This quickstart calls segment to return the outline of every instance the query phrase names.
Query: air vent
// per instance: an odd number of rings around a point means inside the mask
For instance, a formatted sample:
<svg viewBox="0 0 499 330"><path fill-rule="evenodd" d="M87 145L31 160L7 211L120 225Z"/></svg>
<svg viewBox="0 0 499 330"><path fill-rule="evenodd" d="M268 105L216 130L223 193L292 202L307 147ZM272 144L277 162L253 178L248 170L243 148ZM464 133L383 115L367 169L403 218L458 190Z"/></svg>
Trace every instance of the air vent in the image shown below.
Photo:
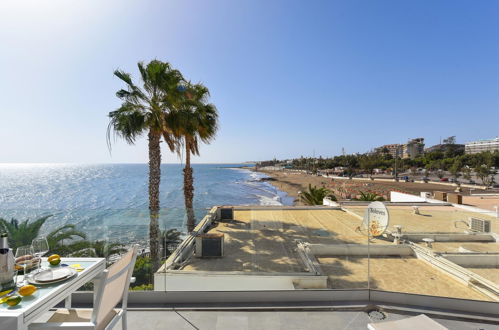
<svg viewBox="0 0 499 330"><path fill-rule="evenodd" d="M487 220L471 217L468 219L470 220L470 224L469 225L471 230L475 232L490 232L490 229L491 225L490 220Z"/></svg>
<svg viewBox="0 0 499 330"><path fill-rule="evenodd" d="M221 208L220 213L220 219L223 220L230 220L234 219L233 210L233 208Z"/></svg>
<svg viewBox="0 0 499 330"><path fill-rule="evenodd" d="M222 234L203 234L196 236L196 242L195 240L196 245L195 250L196 248L196 257L222 257L224 251L223 247L224 235Z"/></svg>

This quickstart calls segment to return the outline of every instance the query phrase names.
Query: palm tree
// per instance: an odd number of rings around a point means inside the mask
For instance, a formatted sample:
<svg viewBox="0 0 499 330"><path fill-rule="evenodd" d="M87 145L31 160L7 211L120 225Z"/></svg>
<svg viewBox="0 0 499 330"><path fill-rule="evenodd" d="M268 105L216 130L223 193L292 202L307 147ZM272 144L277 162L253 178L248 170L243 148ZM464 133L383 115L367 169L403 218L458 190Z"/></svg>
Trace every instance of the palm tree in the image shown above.
<svg viewBox="0 0 499 330"><path fill-rule="evenodd" d="M130 74L117 69L114 74L126 84L126 89L119 90L116 94L122 101L121 106L116 110L109 113L110 122L108 126L107 135L108 146L110 147L111 132L120 137L130 144L134 144L137 138L147 133L148 137L149 161L149 177L150 251L154 269L158 270L160 262L160 246L159 241L160 233L158 220L160 208L159 197L159 190L161 174L161 150L160 145L162 137L171 151L179 152L179 143L169 126L169 117L181 91L179 87L183 79L181 73L171 67L169 63L154 60L145 65L141 62L137 63L140 72L143 86L142 88L134 84Z"/></svg>
<svg viewBox="0 0 499 330"><path fill-rule="evenodd" d="M39 236L39 232L42 226L51 215L42 217L32 222L28 220L21 222L12 218L10 222L0 218L0 228L8 234L10 247L14 249L19 246L30 245L35 238ZM46 237L49 244L50 250L54 249L66 239L72 240L75 238L79 238L86 239L86 234L75 229L75 225L68 224L57 228L49 233Z"/></svg>
<svg viewBox="0 0 499 330"><path fill-rule="evenodd" d="M194 190L193 181L193 169L191 166L191 155L199 155L199 142L209 143L214 139L218 126L218 113L216 107L212 104L206 103L209 96L209 91L203 84L197 84L193 85L188 83L186 88L180 105L175 117L171 117L174 121L170 126L176 126L176 135L181 139L185 149L185 154L186 160L184 170L184 197L187 216L187 226L188 232L193 232L195 225L195 215L193 205Z"/></svg>
<svg viewBox="0 0 499 330"><path fill-rule="evenodd" d="M118 254L128 251L122 244L116 243L108 242L104 240L98 240L96 241L80 241L73 244L65 247L61 247L62 251L69 255L69 254L73 257L91 257L108 258L109 256ZM108 265L112 263L112 262L108 260Z"/></svg>
<svg viewBox="0 0 499 330"><path fill-rule="evenodd" d="M169 245L176 245L183 241L182 240L180 236L181 236L181 232L180 232L176 229L171 229L163 231L162 232L162 246L164 253L165 257L168 257L171 253L169 247Z"/></svg>
<svg viewBox="0 0 499 330"><path fill-rule="evenodd" d="M86 238L86 234L80 231L76 230L74 224L67 224L60 227L49 233L46 237L50 248L52 249L59 245L63 245L65 240L71 240L75 237L79 237L84 239Z"/></svg>
<svg viewBox="0 0 499 330"><path fill-rule="evenodd" d="M384 199L383 197L376 194L377 193L367 192L366 193L361 191L360 192L360 197L355 199L355 200L362 201L384 201Z"/></svg>
<svg viewBox="0 0 499 330"><path fill-rule="evenodd" d="M306 205L323 205L323 199L328 196L331 200L335 201L337 200L335 196L331 194L329 190L324 187L317 188L316 186L311 187L311 184L309 184L308 189L308 191L302 192L300 196L301 201Z"/></svg>

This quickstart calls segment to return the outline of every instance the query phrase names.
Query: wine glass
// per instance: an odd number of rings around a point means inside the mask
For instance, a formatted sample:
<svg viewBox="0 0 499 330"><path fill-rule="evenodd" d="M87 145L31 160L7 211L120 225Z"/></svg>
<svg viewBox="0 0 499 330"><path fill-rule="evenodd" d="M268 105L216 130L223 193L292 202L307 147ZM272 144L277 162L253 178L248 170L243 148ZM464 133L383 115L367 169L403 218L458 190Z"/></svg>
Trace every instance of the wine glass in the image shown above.
<svg viewBox="0 0 499 330"><path fill-rule="evenodd" d="M33 251L37 259L38 263L38 270L40 270L41 262L41 257L45 255L49 250L48 240L44 237L38 237L40 238L35 238L32 242Z"/></svg>
<svg viewBox="0 0 499 330"><path fill-rule="evenodd" d="M32 246L21 246L23 247L18 247L15 254L15 262L17 267L21 267L23 270L24 275L23 276L23 281L22 285L26 285L27 283L27 270L28 266L32 267L33 259L33 250Z"/></svg>

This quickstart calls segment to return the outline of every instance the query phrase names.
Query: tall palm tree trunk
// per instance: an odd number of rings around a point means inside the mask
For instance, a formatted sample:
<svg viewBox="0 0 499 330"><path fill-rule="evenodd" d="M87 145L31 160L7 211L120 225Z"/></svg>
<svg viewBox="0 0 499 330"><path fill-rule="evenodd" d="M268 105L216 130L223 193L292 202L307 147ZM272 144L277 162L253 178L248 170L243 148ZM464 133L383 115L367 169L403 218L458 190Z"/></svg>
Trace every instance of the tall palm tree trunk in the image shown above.
<svg viewBox="0 0 499 330"><path fill-rule="evenodd" d="M149 234L150 238L150 252L154 272L159 269L160 261L160 246L159 238L160 234L158 218L159 219L160 204L159 201L159 192L161 173L160 167L161 163L160 135L150 129L148 136L149 158L149 200L150 222L150 230Z"/></svg>
<svg viewBox="0 0 499 330"><path fill-rule="evenodd" d="M194 193L193 180L193 170L190 164L191 149L190 148L190 142L186 140L186 164L184 170L184 194L185 204L187 216L187 226L188 232L192 232L195 227L195 216L193 206L193 197Z"/></svg>

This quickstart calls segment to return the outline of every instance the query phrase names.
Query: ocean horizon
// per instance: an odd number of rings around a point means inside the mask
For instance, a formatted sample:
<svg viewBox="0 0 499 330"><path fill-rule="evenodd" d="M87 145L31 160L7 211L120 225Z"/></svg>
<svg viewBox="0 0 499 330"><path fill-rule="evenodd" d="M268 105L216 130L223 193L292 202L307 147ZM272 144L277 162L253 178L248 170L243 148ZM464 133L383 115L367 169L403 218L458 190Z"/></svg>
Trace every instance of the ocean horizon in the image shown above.
<svg viewBox="0 0 499 330"><path fill-rule="evenodd" d="M78 230L85 232L90 240L101 239L122 242L142 242L148 238L149 219L148 204L148 165L144 163L123 163L93 164L71 163L0 163L0 217L9 220L15 217L18 221L33 220L46 215L51 215L41 230L43 234L65 224L74 224ZM195 193L194 202L196 220L200 221L210 208L216 205L292 205L294 199L262 179L267 175L241 168L249 163L221 163L219 164L193 164ZM160 203L161 209L159 222L161 230L176 229L182 232L186 232L186 222L183 192L182 164L165 163L161 167Z"/></svg>

